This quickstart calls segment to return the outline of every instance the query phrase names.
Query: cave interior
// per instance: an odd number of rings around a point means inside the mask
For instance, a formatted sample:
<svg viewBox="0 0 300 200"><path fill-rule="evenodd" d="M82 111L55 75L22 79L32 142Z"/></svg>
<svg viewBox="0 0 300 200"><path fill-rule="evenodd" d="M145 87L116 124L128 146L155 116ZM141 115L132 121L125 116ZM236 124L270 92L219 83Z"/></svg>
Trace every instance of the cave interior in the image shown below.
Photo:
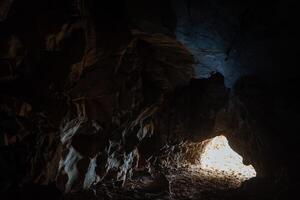
<svg viewBox="0 0 300 200"><path fill-rule="evenodd" d="M288 199L299 194L297 190L300 182L298 163L300 138L298 134L299 113L299 75L297 71L299 35L297 31L300 17L298 3L290 0L259 1L255 0L151 0L0 0L0 199L90 200L195 199Z"/></svg>

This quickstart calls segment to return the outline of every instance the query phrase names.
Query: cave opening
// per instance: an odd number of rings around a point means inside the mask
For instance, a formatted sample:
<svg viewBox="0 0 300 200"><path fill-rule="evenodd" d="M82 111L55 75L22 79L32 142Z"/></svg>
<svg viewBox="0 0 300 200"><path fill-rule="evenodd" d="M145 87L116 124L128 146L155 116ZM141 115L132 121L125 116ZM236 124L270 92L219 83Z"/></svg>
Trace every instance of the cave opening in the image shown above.
<svg viewBox="0 0 300 200"><path fill-rule="evenodd" d="M256 172L254 168L251 164L249 165L244 165L242 156L241 156L230 147L228 141L226 137L222 135L209 139L202 142L203 147L202 147L198 164L194 165L192 168L206 171L209 175L214 177L221 178L230 179L230 181L234 183L237 187L241 185L241 183L251 178L256 177Z"/></svg>

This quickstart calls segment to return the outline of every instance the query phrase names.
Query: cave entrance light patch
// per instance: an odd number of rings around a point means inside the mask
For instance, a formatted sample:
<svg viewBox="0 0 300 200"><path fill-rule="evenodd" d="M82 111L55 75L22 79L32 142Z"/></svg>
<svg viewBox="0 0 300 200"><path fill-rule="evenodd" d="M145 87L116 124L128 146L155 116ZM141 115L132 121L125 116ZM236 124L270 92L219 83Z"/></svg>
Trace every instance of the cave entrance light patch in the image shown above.
<svg viewBox="0 0 300 200"><path fill-rule="evenodd" d="M201 170L202 174L204 171L209 176L217 178L222 178L229 179L235 182L238 187L242 182L243 182L251 178L256 177L256 171L252 165L243 165L243 158L237 153L229 147L228 141L226 137L222 135L220 135L202 142L203 146L200 153L200 157L198 163L192 167L197 170Z"/></svg>

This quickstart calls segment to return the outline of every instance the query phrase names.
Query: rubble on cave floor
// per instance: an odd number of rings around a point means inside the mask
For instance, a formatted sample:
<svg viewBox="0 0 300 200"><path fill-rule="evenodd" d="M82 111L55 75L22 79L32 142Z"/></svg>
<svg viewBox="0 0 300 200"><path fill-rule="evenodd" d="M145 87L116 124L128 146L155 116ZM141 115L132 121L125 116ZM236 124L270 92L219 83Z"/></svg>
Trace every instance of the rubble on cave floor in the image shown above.
<svg viewBox="0 0 300 200"><path fill-rule="evenodd" d="M232 177L222 178L214 178L209 172L204 170L201 172L191 172L190 170L182 168L168 172L171 173L165 177L154 178L145 176L137 180L129 180L123 188L119 187L117 182L108 184L103 184L96 186L90 191L70 193L66 197L67 200L72 199L77 199L79 200L88 198L89 199L101 200L111 199L122 200L120 199L129 200L140 200L144 199L159 200L175 200L187 199L196 200L204 198L207 199L250 199L253 197L245 196L243 192L242 194L240 189L235 187ZM164 182L167 178L168 183Z"/></svg>

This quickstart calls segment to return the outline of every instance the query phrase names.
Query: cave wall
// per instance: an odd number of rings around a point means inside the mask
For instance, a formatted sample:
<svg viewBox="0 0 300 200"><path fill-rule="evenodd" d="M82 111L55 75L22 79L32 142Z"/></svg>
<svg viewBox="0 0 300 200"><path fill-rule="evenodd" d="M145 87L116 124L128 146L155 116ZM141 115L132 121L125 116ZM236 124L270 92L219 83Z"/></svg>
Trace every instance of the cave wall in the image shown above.
<svg viewBox="0 0 300 200"><path fill-rule="evenodd" d="M292 65L296 62L295 57L295 48L289 49L297 38L296 30L293 25L296 23L297 16L297 7L294 1L275 1L271 3L267 1L246 1L242 2L232 1L225 2L217 0L210 1L182 0L173 0L172 5L177 16L177 25L175 33L179 41L183 42L195 56L197 64L196 71L198 77L209 77L210 73L216 71L222 73L225 77L226 87L232 87L237 79L244 75L253 75L260 76L268 82L273 82L278 79L285 80L295 77L292 73L297 71ZM282 66L287 66L287 69Z"/></svg>

